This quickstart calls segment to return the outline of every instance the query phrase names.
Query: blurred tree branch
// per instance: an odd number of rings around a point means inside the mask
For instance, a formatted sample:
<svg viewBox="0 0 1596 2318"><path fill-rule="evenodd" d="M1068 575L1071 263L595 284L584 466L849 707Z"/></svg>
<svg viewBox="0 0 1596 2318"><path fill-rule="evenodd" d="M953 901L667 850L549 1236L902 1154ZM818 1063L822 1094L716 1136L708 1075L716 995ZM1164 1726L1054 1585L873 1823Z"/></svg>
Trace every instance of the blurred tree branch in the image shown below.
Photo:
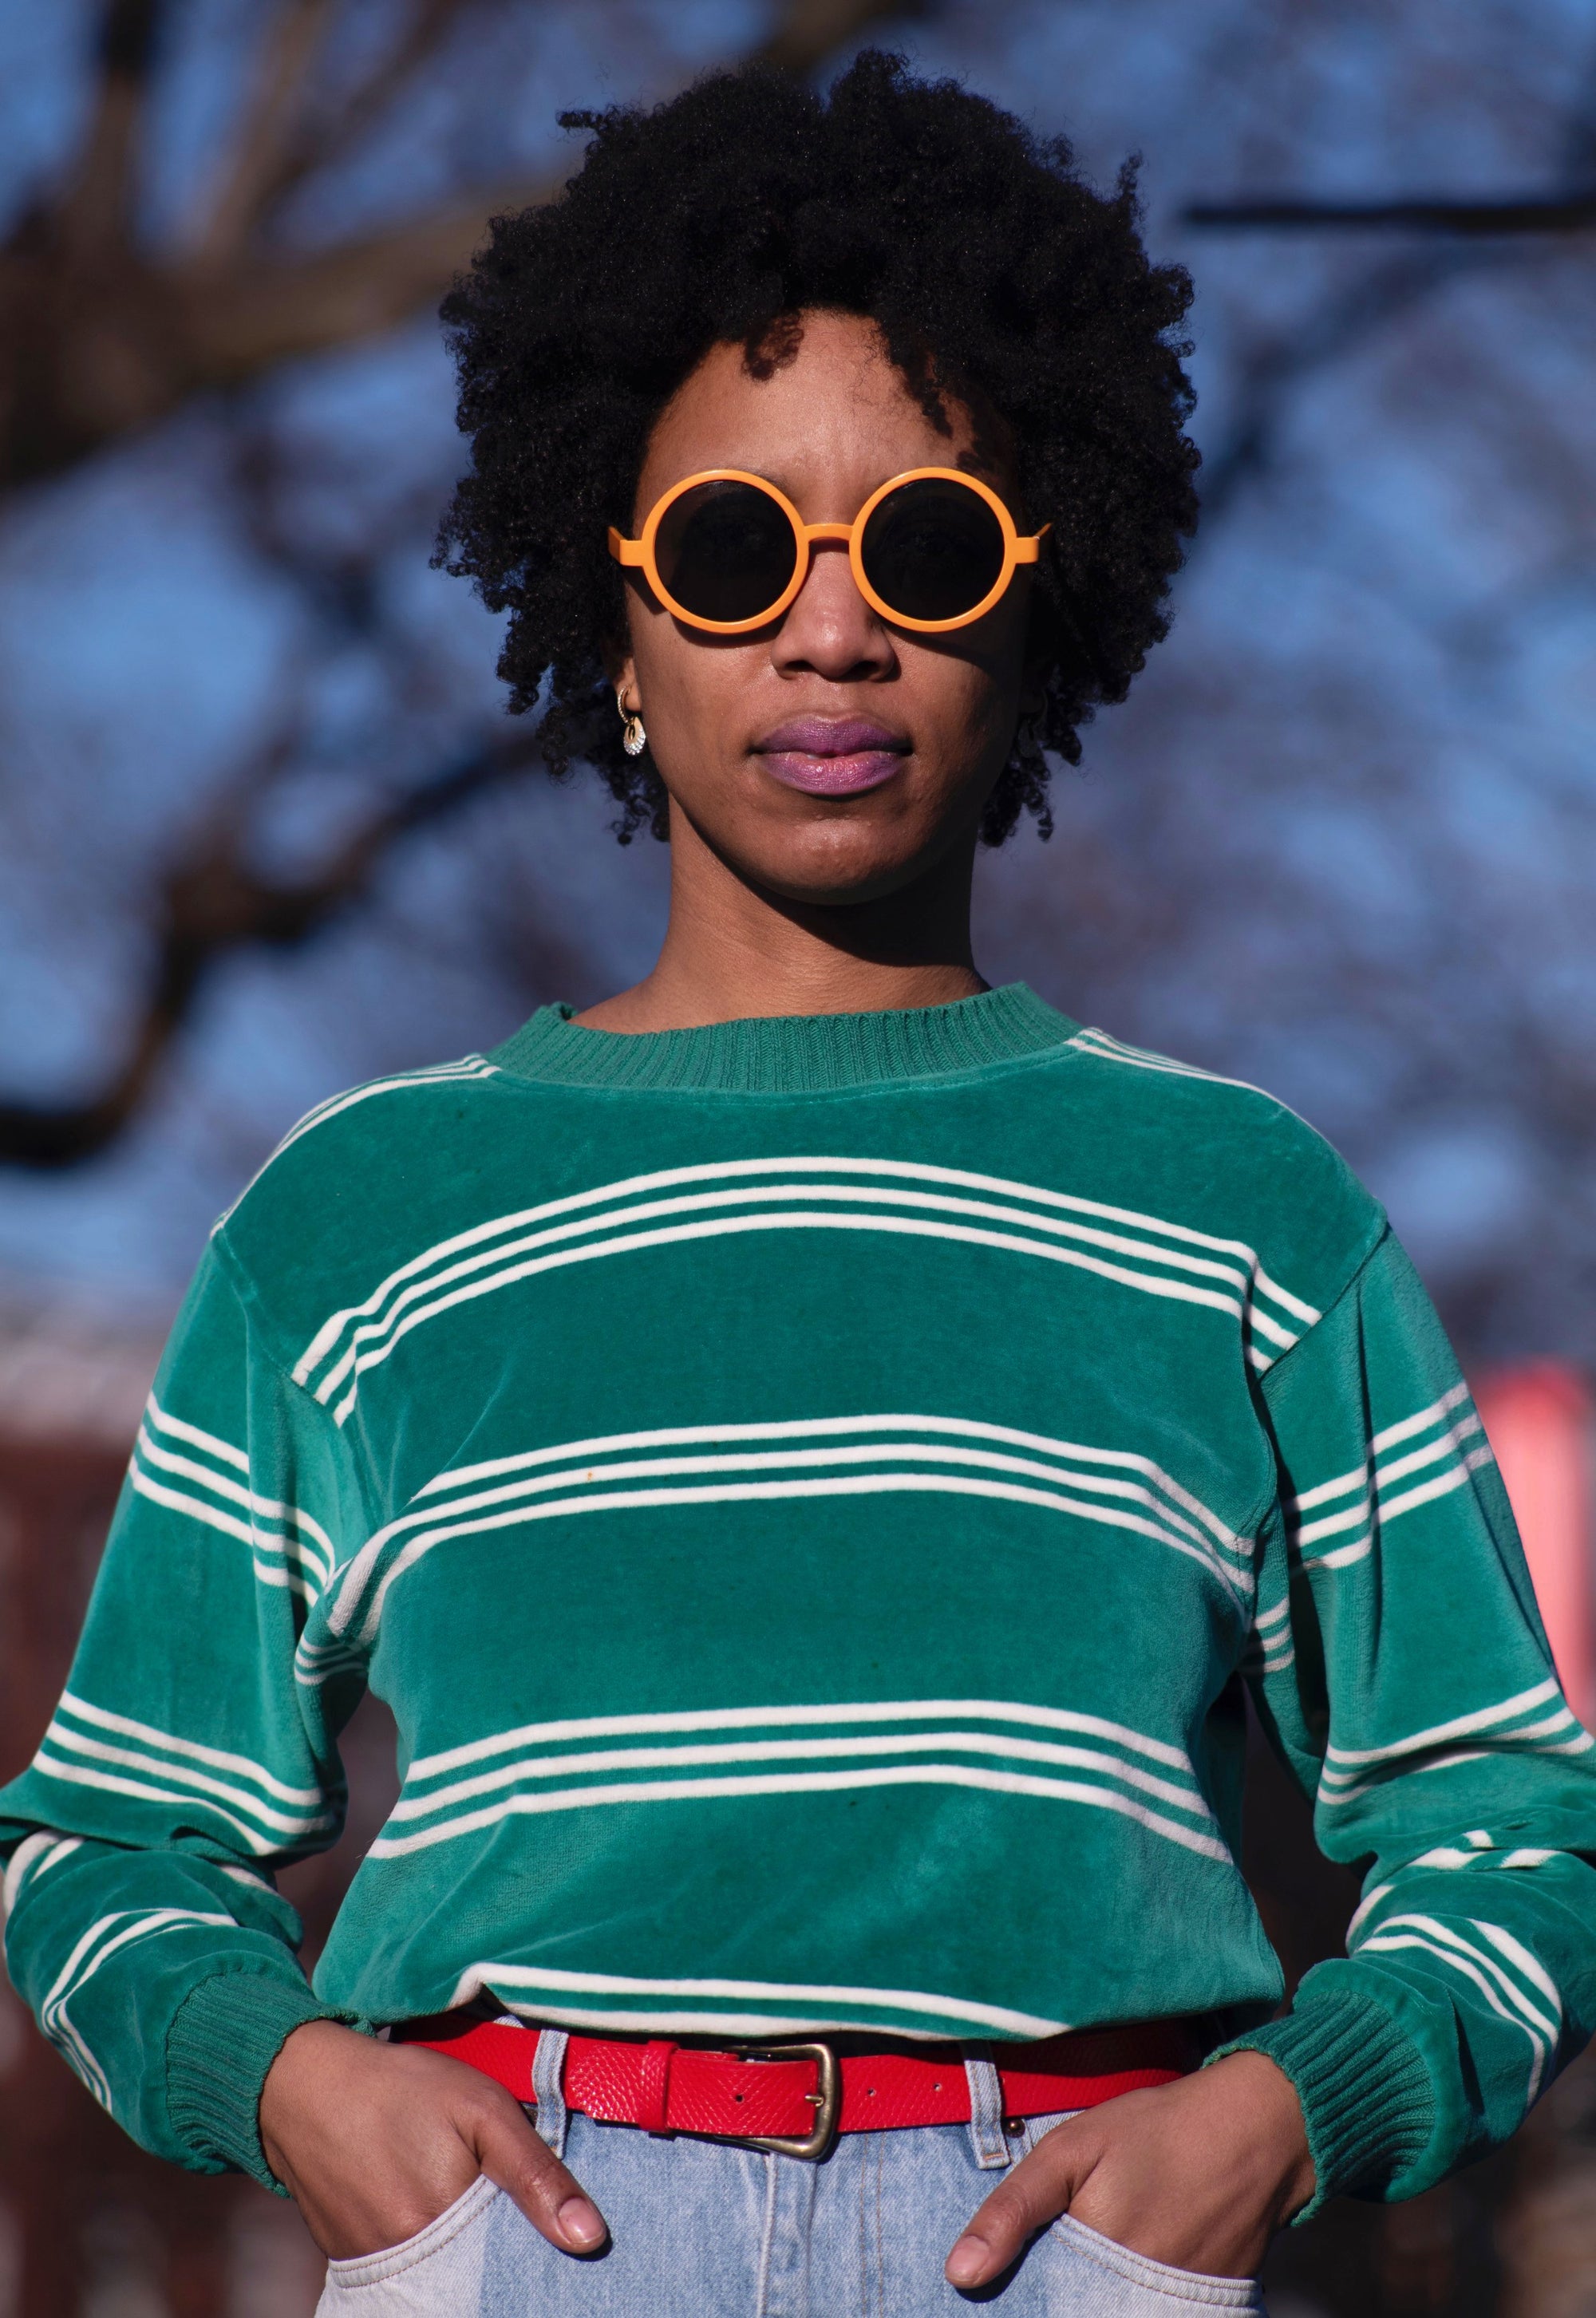
<svg viewBox="0 0 1596 2318"><path fill-rule="evenodd" d="M124 1059L103 1087L87 1099L58 1104L0 1099L0 1159L30 1167L64 1169L105 1150L135 1117L166 1051L192 1014L203 988L227 958L249 948L289 949L303 943L369 894L383 861L401 839L453 814L491 788L522 774L537 761L536 741L521 730L473 750L369 817L312 876L277 883L249 866L250 807L291 754L291 742L275 743L239 785L189 852L169 870L161 890L154 958L140 1014Z"/></svg>
<svg viewBox="0 0 1596 2318"><path fill-rule="evenodd" d="M134 232L139 147L164 28L163 0L111 0L102 22L96 98L80 155L58 201L28 211L0 254L0 488L55 474L167 416L194 394L248 383L288 358L348 344L392 326L435 298L471 254L492 210L556 197L559 183L500 186L384 231L306 254L274 251L269 238L285 199L347 151L439 54L465 13L464 0L417 0L402 30L365 78L318 114L311 84L336 13L336 0L279 0L221 180L200 228L167 256L143 253ZM108 1148L139 1112L163 1059L221 963L242 950L300 946L369 895L387 854L406 834L446 819L537 760L534 737L503 731L377 811L308 878L278 883L249 866L252 809L291 751L285 741L267 749L163 881L155 912L154 957L122 1060L93 1094L62 1103L0 1099L0 1161L39 1168L69 1168ZM897 0L787 0L771 33L748 58L772 68L807 74L879 20L912 12Z"/></svg>
<svg viewBox="0 0 1596 2318"><path fill-rule="evenodd" d="M1584 230L1596 226L1596 188L1553 197L1535 196L1492 201L1440 198L1348 202L1317 202L1287 197L1190 204L1183 212L1186 222L1197 227L1242 229L1308 229L1345 228L1435 232L1474 237Z"/></svg>
<svg viewBox="0 0 1596 2318"><path fill-rule="evenodd" d="M1181 213L1190 227L1234 230L1356 230L1417 234L1430 245L1399 256L1357 283L1284 339L1261 346L1243 368L1237 420L1228 441L1205 464L1203 487L1204 513L1210 518L1228 506L1242 481L1265 467L1285 396L1299 380L1352 350L1462 270L1500 261L1515 240L1527 235L1566 234L1596 228L1596 187L1590 182L1596 143L1596 78L1594 74L1564 132L1564 191L1549 194L1492 200L1444 197L1339 202L1279 196L1192 202Z"/></svg>
<svg viewBox="0 0 1596 2318"><path fill-rule="evenodd" d="M280 361L348 344L393 326L437 296L472 253L489 213L557 196L560 180L484 186L396 227L307 253L273 245L272 233L287 196L346 152L440 53L464 13L463 0L417 0L403 30L368 76L318 120L311 94L315 68L337 13L335 0L279 0L225 174L200 228L171 251L149 252L134 231L138 153L167 18L163 0L109 0L102 22L97 93L78 159L59 197L29 207L0 252L0 490L51 475L167 416L192 396L248 381ZM906 12L888 0L788 0L772 31L750 59L794 72L810 72L877 21Z"/></svg>

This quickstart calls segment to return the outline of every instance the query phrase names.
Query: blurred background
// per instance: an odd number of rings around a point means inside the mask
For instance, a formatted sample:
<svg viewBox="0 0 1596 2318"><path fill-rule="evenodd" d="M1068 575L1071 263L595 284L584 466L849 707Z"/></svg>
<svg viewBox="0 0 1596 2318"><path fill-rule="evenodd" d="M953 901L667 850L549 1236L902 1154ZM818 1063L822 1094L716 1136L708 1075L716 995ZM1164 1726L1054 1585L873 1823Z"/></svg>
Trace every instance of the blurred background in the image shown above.
<svg viewBox="0 0 1596 2318"><path fill-rule="evenodd" d="M597 784L552 785L495 684L496 623L428 557L460 451L435 306L494 208L551 197L581 155L554 123L561 107L664 97L708 66L750 56L825 77L868 39L960 76L1075 148L1099 183L1139 152L1150 246L1192 266L1204 514L1168 642L1055 782L1053 841L1027 827L979 869L979 960L1116 1035L1271 1087L1327 1133L1390 1207L1478 1384L1575 1706L1595 1717L1588 1374L1596 1357L1596 0L0 0L0 1774L25 1761L54 1702L158 1341L212 1220L298 1114L349 1082L489 1046L551 997L587 1003L646 969L663 925L666 854L648 838L618 848ZM141 2159L0 1994L0 2318L308 2318L320 2270L295 2214L242 2180L194 2180ZM1272 2257L1275 2318L1588 2318L1596 2312L1596 2072L1565 2077L1510 2151L1406 2207L1338 2206ZM1291 1970L1339 1946L1349 1891L1312 1854L1303 1807L1260 1760L1247 1864ZM390 1789L383 1725L365 1709L351 1739L353 1819L338 1855L293 1872L315 1945Z"/></svg>

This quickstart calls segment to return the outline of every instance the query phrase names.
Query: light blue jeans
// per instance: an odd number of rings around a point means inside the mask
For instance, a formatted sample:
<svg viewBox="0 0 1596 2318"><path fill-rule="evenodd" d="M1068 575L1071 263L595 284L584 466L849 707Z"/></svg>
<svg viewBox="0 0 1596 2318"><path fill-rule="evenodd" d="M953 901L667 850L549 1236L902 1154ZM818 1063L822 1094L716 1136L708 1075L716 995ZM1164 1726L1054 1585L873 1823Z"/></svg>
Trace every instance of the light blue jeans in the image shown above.
<svg viewBox="0 0 1596 2318"><path fill-rule="evenodd" d="M603 2255L583 2260L555 2251L484 2177L416 2237L372 2256L331 2262L317 2318L930 2318L992 2301L1010 2318L1179 2318L1179 2309L1263 2314L1256 2284L1185 2272L1133 2253L1066 2215L1044 2233L997 2286L963 2296L942 2274L945 2255L1000 2173L1060 2118L1035 2117L1018 2134L1004 2133L996 2070L979 2052L968 2060L974 2113L970 2123L847 2135L818 2164L684 2137L663 2139L565 2111L558 2089L564 2039L546 2034L538 2056L537 2125L605 2213L612 2240Z"/></svg>

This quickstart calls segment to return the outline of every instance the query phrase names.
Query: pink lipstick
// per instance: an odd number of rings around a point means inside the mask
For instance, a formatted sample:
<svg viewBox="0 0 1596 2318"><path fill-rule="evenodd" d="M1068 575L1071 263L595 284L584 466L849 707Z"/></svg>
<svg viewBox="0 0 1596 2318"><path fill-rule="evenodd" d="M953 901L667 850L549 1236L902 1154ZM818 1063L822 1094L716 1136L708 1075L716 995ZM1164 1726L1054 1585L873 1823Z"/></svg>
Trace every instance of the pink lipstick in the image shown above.
<svg viewBox="0 0 1596 2318"><path fill-rule="evenodd" d="M912 746L907 738L870 719L852 717L834 719L812 714L786 722L754 744L754 751L773 777L786 786L816 795L836 796L861 794L879 786L894 777Z"/></svg>

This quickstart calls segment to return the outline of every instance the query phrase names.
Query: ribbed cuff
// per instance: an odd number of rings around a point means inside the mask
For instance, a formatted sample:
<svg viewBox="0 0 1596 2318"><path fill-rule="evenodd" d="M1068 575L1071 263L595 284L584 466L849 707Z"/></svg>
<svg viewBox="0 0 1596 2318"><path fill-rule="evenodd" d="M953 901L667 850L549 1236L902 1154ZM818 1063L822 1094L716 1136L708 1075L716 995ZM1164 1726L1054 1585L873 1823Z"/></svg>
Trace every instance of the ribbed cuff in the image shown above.
<svg viewBox="0 0 1596 2318"><path fill-rule="evenodd" d="M258 2130L258 2107L266 2075L290 2034L311 2019L328 2018L351 2023L351 2016L321 2004L304 1981L294 1983L259 1972L232 1971L206 1979L192 1990L173 2017L167 2041L167 2107L176 2136L199 2153L248 2173L267 2188L284 2195L266 2163Z"/></svg>
<svg viewBox="0 0 1596 2318"><path fill-rule="evenodd" d="M1317 2183L1314 2197L1294 2219L1301 2224L1335 2196L1389 2179L1417 2157L1429 2142L1433 2124L1433 2097L1427 2071L1417 2047L1382 2005L1352 1990L1308 1989L1292 2013L1235 2039L1210 2056L1210 2062L1239 2050L1258 2050L1277 2065L1293 2083L1302 2105Z"/></svg>

